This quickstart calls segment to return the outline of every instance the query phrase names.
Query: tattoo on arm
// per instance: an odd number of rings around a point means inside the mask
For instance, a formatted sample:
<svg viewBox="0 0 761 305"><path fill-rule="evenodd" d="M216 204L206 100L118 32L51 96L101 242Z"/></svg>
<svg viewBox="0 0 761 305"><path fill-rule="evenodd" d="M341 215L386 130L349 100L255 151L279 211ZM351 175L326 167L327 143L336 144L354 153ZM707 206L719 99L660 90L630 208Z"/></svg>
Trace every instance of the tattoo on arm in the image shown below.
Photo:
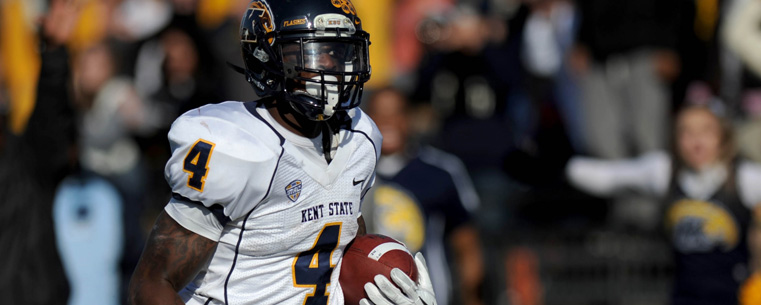
<svg viewBox="0 0 761 305"><path fill-rule="evenodd" d="M153 228L143 253L130 283L130 304L185 304L177 297L177 292L190 282L209 259L218 243L189 231L181 226L163 211L159 216Z"/></svg>

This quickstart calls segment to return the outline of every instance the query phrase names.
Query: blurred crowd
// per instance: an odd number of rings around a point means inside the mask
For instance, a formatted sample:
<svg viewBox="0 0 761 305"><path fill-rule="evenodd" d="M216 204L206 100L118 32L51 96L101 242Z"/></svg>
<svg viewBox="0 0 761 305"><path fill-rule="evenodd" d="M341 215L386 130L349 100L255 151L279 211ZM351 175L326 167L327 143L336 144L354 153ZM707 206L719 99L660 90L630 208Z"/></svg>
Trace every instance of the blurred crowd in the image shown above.
<svg viewBox="0 0 761 305"><path fill-rule="evenodd" d="M462 211L468 230L441 229L448 251L441 259L458 262L469 249L476 249L482 267L450 269L452 284L465 277L469 283L451 289L450 304L506 304L668 304L673 266L661 236L660 201L635 191L604 195L582 192L567 181L566 166L575 155L616 161L656 151L673 151L675 113L687 105L707 106L731 124L739 157L761 163L761 0L353 0L366 31L370 33L372 78L365 87L363 108L371 108L368 102L391 88L405 101L403 137L414 147L433 147L457 158L471 180L465 183L476 192ZM173 120L183 112L205 104L230 100L249 101L257 98L244 77L228 67L228 63L242 66L237 30L249 0L0 0L0 196L4 206L0 219L0 262L0 291L16 304L119 304L153 221L171 196L162 173L170 152L166 135Z"/></svg>

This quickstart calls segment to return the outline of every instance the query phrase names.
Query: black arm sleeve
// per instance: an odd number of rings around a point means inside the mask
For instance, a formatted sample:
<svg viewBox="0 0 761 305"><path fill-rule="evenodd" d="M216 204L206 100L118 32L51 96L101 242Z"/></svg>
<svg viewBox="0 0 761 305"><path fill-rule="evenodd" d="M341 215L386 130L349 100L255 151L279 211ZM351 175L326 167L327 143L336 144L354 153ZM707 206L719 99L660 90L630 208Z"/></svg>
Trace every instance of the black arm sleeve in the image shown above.
<svg viewBox="0 0 761 305"><path fill-rule="evenodd" d="M73 149L76 137L76 127L74 113L71 104L69 85L69 56L65 48L60 47L53 50L48 50L41 53L41 66L35 107L22 136L22 141L29 149L35 162L34 171L36 175L42 179L50 179L54 183L63 178L70 169L73 157Z"/></svg>

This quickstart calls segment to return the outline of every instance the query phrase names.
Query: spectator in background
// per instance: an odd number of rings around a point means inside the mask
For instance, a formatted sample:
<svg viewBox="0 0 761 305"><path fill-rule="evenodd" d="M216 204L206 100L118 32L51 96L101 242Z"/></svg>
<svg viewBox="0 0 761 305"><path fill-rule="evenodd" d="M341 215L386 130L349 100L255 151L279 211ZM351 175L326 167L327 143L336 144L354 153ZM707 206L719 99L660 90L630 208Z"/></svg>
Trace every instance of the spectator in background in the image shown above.
<svg viewBox="0 0 761 305"><path fill-rule="evenodd" d="M618 1L596 0L583 0L576 3L581 18L576 43L570 55L570 64L577 77L580 91L584 146L583 152L595 157L610 159L626 158L666 148L671 107L669 85L679 72L679 60L674 50L677 38L678 4L677 0L626 0ZM608 221L615 226L651 230L656 225L651 221L656 211L656 203L636 194L619 193L611 206Z"/></svg>
<svg viewBox="0 0 761 305"><path fill-rule="evenodd" d="M713 92L718 92L724 101L732 101L736 96L728 81L735 77L736 72L729 68L730 59L725 56L716 34L720 24L718 21L724 17L724 10L733 0L720 1L716 0L689 0L687 1L679 1L675 4L677 8L676 13L673 17L676 28L675 53L676 51L680 62L680 67L678 75L672 82L671 91L673 109L679 109L688 94L689 88L697 84L706 84Z"/></svg>
<svg viewBox="0 0 761 305"><path fill-rule="evenodd" d="M758 24L761 19L761 1L753 0L747 0L739 2L729 14L725 24L723 35L724 41L729 48L740 57L745 64L757 77L761 77L761 52L758 51L761 46L761 29L758 28Z"/></svg>
<svg viewBox="0 0 761 305"><path fill-rule="evenodd" d="M676 0L628 0L611 2L606 0L587 0L578 2L581 20L576 47L572 56L572 63L580 81L585 127L586 150L591 155L603 158L623 158L665 148L668 133L669 95L666 84L678 74L678 59L672 50L676 41Z"/></svg>
<svg viewBox="0 0 761 305"><path fill-rule="evenodd" d="M221 0L199 0L196 19L200 28L205 34L205 41L208 46L220 69L217 84L221 85L225 99L245 101L256 100L257 96L250 90L250 86L240 74L227 66L226 62L239 66L244 66L238 45L228 43L239 36L240 17L247 8L249 1ZM374 68L373 79L376 76ZM362 21L366 25L366 19Z"/></svg>
<svg viewBox="0 0 761 305"><path fill-rule="evenodd" d="M116 3L112 17L111 35L122 41L133 44L137 41L147 38L154 35L168 24L172 16L172 7L168 0L121 0Z"/></svg>
<svg viewBox="0 0 761 305"><path fill-rule="evenodd" d="M403 79L409 79L411 75L414 75L416 69L425 55L425 50L422 43L432 43L427 39L438 39L448 34L439 31L435 37L424 37L428 35L421 35L420 26L425 22L427 18L433 18L445 11L452 8L456 1L450 0L405 0L401 1L396 1L394 12L394 19L391 27L387 29L392 33L392 43L393 47L391 51L393 60L393 71L397 76Z"/></svg>
<svg viewBox="0 0 761 305"><path fill-rule="evenodd" d="M139 259L145 240L140 221L145 205L147 183L145 163L143 159L143 152L135 139L137 135L153 134L161 125L161 111L153 105L145 103L138 95L129 77L118 75L120 61L109 42L102 42L83 50L74 63L74 90L76 94L79 117L80 150L79 159L84 175L72 178L80 180L79 185L71 184L83 188L72 191L62 190L67 194L76 194L82 198L71 195L64 202L75 202L79 200L86 206L88 196L100 196L111 198L97 191L108 187L98 187L97 176L106 179L119 191L119 201L110 205L118 212L119 224L123 224L124 228L112 229L101 228L97 230L110 232L115 230L124 236L120 236L118 245L119 249L125 249L118 258L122 260L119 268L124 291L130 276ZM101 213L97 208L93 210L91 218L82 218L96 224L100 223L99 216L110 217L112 212L104 207L100 207L110 212ZM104 223L115 223L113 220Z"/></svg>
<svg viewBox="0 0 761 305"><path fill-rule="evenodd" d="M674 152L670 155L663 151L652 152L635 159L616 161L576 157L569 162L567 172L570 181L581 189L599 195L610 195L623 189L633 189L656 196L665 202L662 217L663 228L673 249L676 268L672 304L737 304L740 285L748 276L749 256L748 234L754 221L753 210L761 210L761 189L755 185L761 178L761 165L736 159L731 126L721 118L721 108L698 105L685 107L677 116L674 134ZM751 249L760 246L751 244Z"/></svg>
<svg viewBox="0 0 761 305"><path fill-rule="evenodd" d="M53 216L57 246L71 289L71 296L67 305L120 305L121 276L124 272L118 266L123 255L125 232L123 227L124 217L122 196L111 183L95 175L79 174L70 176L63 180L57 189L53 206Z"/></svg>
<svg viewBox="0 0 761 305"><path fill-rule="evenodd" d="M148 100L150 104L154 104L164 110L164 126L166 127L178 116L186 111L208 103L221 102L218 80L213 65L216 61L205 44L205 40L192 15L188 16L175 15L171 23L155 37L144 42L138 54L135 70L137 91Z"/></svg>
<svg viewBox="0 0 761 305"><path fill-rule="evenodd" d="M42 22L41 35L42 44L40 77L38 82L35 106L24 132L19 135L6 134L7 140L0 154L0 197L3 203L3 211L0 215L0 259L3 265L0 269L0 290L5 302L13 304L67 304L69 297L68 283L57 252L52 217L53 194L57 185L71 170L76 161L75 146L76 131L72 107L67 89L69 84L68 54L63 45L69 40L78 11L70 1L52 0L47 14Z"/></svg>
<svg viewBox="0 0 761 305"><path fill-rule="evenodd" d="M515 186L502 169L506 156L514 149L517 129L508 118L506 108L511 106L507 96L520 85L517 53L507 47L494 45L495 33L504 30L504 24L489 23L482 11L471 5L462 4L448 10L436 19L429 19L421 27L419 33L430 48L420 65L414 91L410 94L412 102L418 102L430 108L433 118L427 141L432 145L456 156L463 162L473 180L482 204L478 214L486 216L478 224L485 229L484 238L500 235L505 224L506 206L505 202ZM487 243L487 247L496 243Z"/></svg>
<svg viewBox="0 0 761 305"><path fill-rule="evenodd" d="M403 241L413 252L423 251L429 264L438 304L462 304L473 305L482 303L480 289L484 274L478 233L471 223L470 215L478 208L479 199L463 165L456 157L427 146L419 147L410 142L410 113L406 98L401 92L387 88L376 92L368 99L367 112L376 123L384 138L377 170L376 186L363 205L363 212L369 232L385 234ZM454 266L451 271L448 266Z"/></svg>
<svg viewBox="0 0 761 305"><path fill-rule="evenodd" d="M761 30L757 27L761 19L761 1L753 0L736 0L734 6L730 11L724 25L722 36L723 41L729 50L738 57L746 69L745 78L751 80L746 82L744 90L738 99L742 108L744 116L737 116L740 121L744 119L743 123L738 129L739 150L743 155L761 163L761 84L757 80L761 79Z"/></svg>
<svg viewBox="0 0 761 305"><path fill-rule="evenodd" d="M80 124L81 142L81 163L83 168L115 181L125 195L141 194L139 170L140 156L139 148L130 135L156 124L151 122L151 113L143 104L129 79L116 76L118 63L108 44L102 43L85 50L75 61L75 90L82 119ZM139 200L129 200L133 202L139 202Z"/></svg>
<svg viewBox="0 0 761 305"><path fill-rule="evenodd" d="M183 16L177 10L168 25L154 36L142 42L137 54L135 65L135 86L138 93L145 101L158 117L156 130L151 133L141 134L138 139L148 166L148 180L154 188L149 190L150 194L147 203L149 211L144 216L146 229L150 229L150 225L171 195L165 187L160 187L164 182L164 166L169 157L168 144L166 136L172 122L184 112L207 103L216 103L222 101L223 85L216 71L217 67L228 68L215 58L206 46L207 40L195 22L192 8L178 0ZM250 86L245 82L246 88L250 91Z"/></svg>
<svg viewBox="0 0 761 305"><path fill-rule="evenodd" d="M757 80L761 78L761 32L757 26L761 18L761 1L753 0L741 1L737 0L727 19L722 34L724 42L731 51L738 56L748 71L747 78L753 78ZM742 105L745 112L747 121L740 129L738 135L740 142L739 149L743 153L757 162L761 162L761 91L756 84L755 88L751 87L742 94ZM751 264L753 274L744 285L740 293L740 305L761 304L761 220L761 209L756 209L754 227L749 234L749 242L752 246L750 250L754 260Z"/></svg>
<svg viewBox="0 0 761 305"><path fill-rule="evenodd" d="M572 1L562 0L537 0L528 2L531 10L522 33L521 55L523 64L526 69L529 95L538 102L548 100L552 102L561 114L566 132L574 148L578 151L583 149L583 141L582 122L577 84L569 68L568 61L568 55L573 44L579 21L575 7ZM541 109L537 106L532 114L523 119L532 119L537 120Z"/></svg>
<svg viewBox="0 0 761 305"><path fill-rule="evenodd" d="M444 15L440 27L447 35L442 35L439 41L432 42L433 49L420 65L416 89L412 95L413 101L429 101L437 117L442 120L440 129L435 131L440 135L447 134L436 139L435 144L442 149L460 157L474 176L480 170L488 171L501 166L503 157L512 146L509 125L503 118L507 89L502 81L503 73L511 72L495 68L484 52L489 42L491 29L481 12L470 6L462 5L453 8ZM496 141L495 134L502 138ZM491 130L488 135L483 130Z"/></svg>

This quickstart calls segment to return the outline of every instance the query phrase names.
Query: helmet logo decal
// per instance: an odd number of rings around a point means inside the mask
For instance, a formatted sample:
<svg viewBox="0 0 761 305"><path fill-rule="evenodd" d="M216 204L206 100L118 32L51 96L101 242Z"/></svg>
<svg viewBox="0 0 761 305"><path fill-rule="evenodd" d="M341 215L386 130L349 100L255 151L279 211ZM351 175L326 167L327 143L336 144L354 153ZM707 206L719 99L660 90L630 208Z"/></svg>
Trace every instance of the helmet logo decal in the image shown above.
<svg viewBox="0 0 761 305"><path fill-rule="evenodd" d="M287 196L292 202L296 202L300 196L302 188L302 181L300 180L295 180L291 182L285 187L285 192Z"/></svg>
<svg viewBox="0 0 761 305"><path fill-rule="evenodd" d="M349 14L356 16L356 11L352 3L348 0L331 0L331 4L332 3L334 7L342 9L344 13Z"/></svg>
<svg viewBox="0 0 761 305"><path fill-rule="evenodd" d="M300 18L292 20L287 20L283 22L283 27L288 27L298 25L302 25L307 23L307 19L305 17L301 17L303 18Z"/></svg>
<svg viewBox="0 0 761 305"><path fill-rule="evenodd" d="M271 33L275 28L270 11L264 2L260 1L253 1L250 5L246 12L246 19L250 20L251 24L251 29L256 29L256 23L261 23L262 26L266 34ZM256 38L253 34L255 33L245 33L250 35L251 37L250 41L256 42ZM272 43L273 38L269 38L269 42Z"/></svg>

